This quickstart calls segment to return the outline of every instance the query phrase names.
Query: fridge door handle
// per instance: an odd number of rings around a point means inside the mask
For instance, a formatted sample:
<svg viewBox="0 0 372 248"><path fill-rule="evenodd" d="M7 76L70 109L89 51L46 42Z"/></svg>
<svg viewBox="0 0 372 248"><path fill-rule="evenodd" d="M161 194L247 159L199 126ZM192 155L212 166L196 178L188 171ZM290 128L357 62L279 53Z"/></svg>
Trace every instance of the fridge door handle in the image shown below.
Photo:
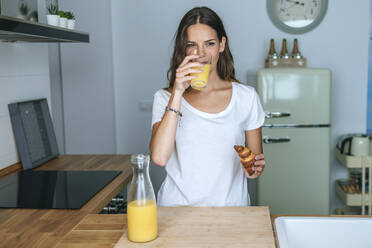
<svg viewBox="0 0 372 248"><path fill-rule="evenodd" d="M265 118L269 119L273 118L277 118L288 117L290 116L290 113L288 112L265 112Z"/></svg>
<svg viewBox="0 0 372 248"><path fill-rule="evenodd" d="M263 142L266 144L281 143L290 142L290 138L288 137L273 138L266 136L263 137Z"/></svg>

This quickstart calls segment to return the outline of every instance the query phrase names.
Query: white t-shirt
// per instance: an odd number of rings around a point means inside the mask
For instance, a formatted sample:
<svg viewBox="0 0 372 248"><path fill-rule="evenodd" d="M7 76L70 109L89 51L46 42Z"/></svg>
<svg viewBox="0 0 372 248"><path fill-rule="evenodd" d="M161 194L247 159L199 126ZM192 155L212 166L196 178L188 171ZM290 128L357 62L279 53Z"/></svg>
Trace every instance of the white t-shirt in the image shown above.
<svg viewBox="0 0 372 248"><path fill-rule="evenodd" d="M228 106L222 111L218 113L206 113L195 108L183 98L180 109L182 116L176 132L175 147L165 167L167 175L158 192L158 206L177 206L181 205L204 206L246 206L251 204L247 188L247 181L238 156L233 145L245 145L245 131L258 128L263 125L265 116L258 96L253 87L232 82L232 97ZM154 98L152 118L152 126L161 120L169 101L170 95L168 91L161 89L154 94Z"/></svg>

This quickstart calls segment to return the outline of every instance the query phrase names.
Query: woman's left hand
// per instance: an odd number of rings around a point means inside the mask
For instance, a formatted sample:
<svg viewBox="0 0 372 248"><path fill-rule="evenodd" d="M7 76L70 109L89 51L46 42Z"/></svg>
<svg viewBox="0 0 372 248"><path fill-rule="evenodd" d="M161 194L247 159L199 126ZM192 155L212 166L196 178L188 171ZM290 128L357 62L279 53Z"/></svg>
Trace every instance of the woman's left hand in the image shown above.
<svg viewBox="0 0 372 248"><path fill-rule="evenodd" d="M247 172L245 171L246 176L250 179L255 179L257 178L263 173L265 166L266 163L264 159L264 154L259 154L255 156L255 161L253 169L255 171L253 175L249 176Z"/></svg>

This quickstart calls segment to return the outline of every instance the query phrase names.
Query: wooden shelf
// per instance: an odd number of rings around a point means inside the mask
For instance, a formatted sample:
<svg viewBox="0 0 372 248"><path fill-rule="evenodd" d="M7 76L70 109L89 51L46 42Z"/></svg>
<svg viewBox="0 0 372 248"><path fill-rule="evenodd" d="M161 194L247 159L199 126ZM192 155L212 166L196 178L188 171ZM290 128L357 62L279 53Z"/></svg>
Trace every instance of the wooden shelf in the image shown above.
<svg viewBox="0 0 372 248"><path fill-rule="evenodd" d="M307 61L306 58L297 59L293 58L283 59L285 58L276 58L278 59L267 58L265 61L265 68L306 68Z"/></svg>

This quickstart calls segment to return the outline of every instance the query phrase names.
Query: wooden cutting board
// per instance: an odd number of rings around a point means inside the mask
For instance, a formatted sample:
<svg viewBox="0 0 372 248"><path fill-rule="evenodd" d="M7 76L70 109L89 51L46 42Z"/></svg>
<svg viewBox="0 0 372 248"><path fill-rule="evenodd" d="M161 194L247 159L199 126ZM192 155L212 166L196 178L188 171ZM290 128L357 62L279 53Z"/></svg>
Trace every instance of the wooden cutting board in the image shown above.
<svg viewBox="0 0 372 248"><path fill-rule="evenodd" d="M127 230L125 229L123 235L114 248L150 247L178 247L192 248L199 247L224 247L256 247L275 248L275 244L270 216L268 207L158 207L158 224L159 234L158 238L150 242L144 243L136 243L130 242L127 238Z"/></svg>

